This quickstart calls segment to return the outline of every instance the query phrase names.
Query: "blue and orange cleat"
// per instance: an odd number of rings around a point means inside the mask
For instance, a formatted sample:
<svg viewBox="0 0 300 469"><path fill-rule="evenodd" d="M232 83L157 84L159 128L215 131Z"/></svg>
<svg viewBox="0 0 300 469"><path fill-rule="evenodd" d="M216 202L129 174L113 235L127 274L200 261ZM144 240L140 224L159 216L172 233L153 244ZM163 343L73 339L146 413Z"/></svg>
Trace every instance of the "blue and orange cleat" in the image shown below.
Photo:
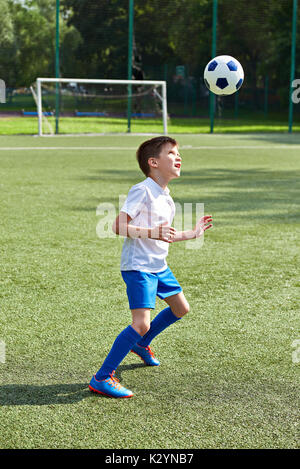
<svg viewBox="0 0 300 469"><path fill-rule="evenodd" d="M160 362L154 357L154 354L150 347L151 346L144 347L137 344L136 344L132 347L131 351L137 355L144 361L146 365L153 366L159 366Z"/></svg>
<svg viewBox="0 0 300 469"><path fill-rule="evenodd" d="M103 380L99 381L93 376L89 385L89 389L94 392L110 397L117 398L129 398L133 396L132 392L124 387L120 384L118 379L114 375L114 371L109 377Z"/></svg>

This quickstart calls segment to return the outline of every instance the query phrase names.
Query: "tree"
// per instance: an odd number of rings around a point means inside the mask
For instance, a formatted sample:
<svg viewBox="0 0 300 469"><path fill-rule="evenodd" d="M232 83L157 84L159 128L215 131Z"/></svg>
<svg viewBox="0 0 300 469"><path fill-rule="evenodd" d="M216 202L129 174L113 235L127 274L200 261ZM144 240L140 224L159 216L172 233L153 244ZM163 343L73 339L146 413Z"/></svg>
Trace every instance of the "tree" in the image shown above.
<svg viewBox="0 0 300 469"><path fill-rule="evenodd" d="M219 0L218 41L218 54L224 54L228 51L242 63L245 70L245 85L253 88L253 97L255 101L258 88L263 88L266 75L268 76L270 85L276 92L285 96L282 102L288 103L289 83L291 52L292 6L292 0L261 0L257 2L249 2L249 0ZM300 49L298 40L298 55Z"/></svg>
<svg viewBox="0 0 300 469"><path fill-rule="evenodd" d="M49 1L47 6L45 1L41 0L27 0L21 3L17 2L11 2L11 10L13 18L15 37L15 43L17 50L16 64L17 70L14 86L29 86L40 75L49 74L53 65L54 47L53 43L55 10L54 11L55 2Z"/></svg>
<svg viewBox="0 0 300 469"><path fill-rule="evenodd" d="M101 78L119 78L124 75L127 68L127 35L128 29L127 25L128 21L127 14L127 1L123 0L101 0L97 1L87 0L62 0L62 6L68 27L74 26L79 33L82 39L73 55L73 60L82 64L77 77Z"/></svg>
<svg viewBox="0 0 300 469"><path fill-rule="evenodd" d="M56 0L0 0L0 7L2 19L0 27L0 77L5 80L7 87L28 87L34 82L38 76L55 76L55 35L56 17L55 12ZM73 71L76 64L71 59L73 49L78 47L81 40L79 32L72 26L68 27L65 19L61 14L60 21L60 33L64 67L62 67L62 75L66 66ZM82 67L77 64L78 70Z"/></svg>
<svg viewBox="0 0 300 469"><path fill-rule="evenodd" d="M4 80L8 86L14 79L16 73L15 66L15 62L17 54L17 49L15 43L15 34L11 10L10 11L9 5L6 0L0 0L1 21L0 26L0 78Z"/></svg>
<svg viewBox="0 0 300 469"><path fill-rule="evenodd" d="M211 26L211 0L134 0L134 36L137 55L141 57L143 63L151 64L155 66L170 62L176 64L189 61L193 70L204 66L204 62L210 58L210 50L206 45L210 44ZM67 17L67 23L74 26L80 33L83 40L76 52L76 59L83 63L81 76L89 77L114 78L127 78L128 44L128 0L62 0L62 5Z"/></svg>
<svg viewBox="0 0 300 469"><path fill-rule="evenodd" d="M212 0L134 0L134 59L138 58L140 67L144 68L144 78L163 79L163 65L187 65L189 74L201 79L205 65L211 57L212 21ZM263 86L264 76L268 74L272 88L288 89L290 62L292 0L261 0L257 3L246 0L219 0L217 43L217 53L233 55L241 61L246 73L245 85L256 89ZM60 74L66 77L73 76L91 78L127 78L128 44L128 0L61 0L60 31ZM28 86L39 76L54 76L55 38L55 0L0 0L2 19L0 27L0 77L6 81L8 86ZM298 40L297 53L299 58L300 44Z"/></svg>

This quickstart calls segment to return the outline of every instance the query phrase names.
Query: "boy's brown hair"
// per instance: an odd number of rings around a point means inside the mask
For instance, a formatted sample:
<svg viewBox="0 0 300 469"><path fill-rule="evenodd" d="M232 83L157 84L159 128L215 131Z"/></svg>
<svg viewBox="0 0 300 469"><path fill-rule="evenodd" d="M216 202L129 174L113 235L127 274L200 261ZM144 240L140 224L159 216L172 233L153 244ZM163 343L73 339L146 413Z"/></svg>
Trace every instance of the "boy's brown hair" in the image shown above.
<svg viewBox="0 0 300 469"><path fill-rule="evenodd" d="M150 172L150 168L148 163L148 159L152 157L158 158L161 151L162 146L168 143L174 145L178 145L177 141L171 137L165 136L158 136L160 137L155 137L142 143L138 149L136 155L140 168L147 178Z"/></svg>

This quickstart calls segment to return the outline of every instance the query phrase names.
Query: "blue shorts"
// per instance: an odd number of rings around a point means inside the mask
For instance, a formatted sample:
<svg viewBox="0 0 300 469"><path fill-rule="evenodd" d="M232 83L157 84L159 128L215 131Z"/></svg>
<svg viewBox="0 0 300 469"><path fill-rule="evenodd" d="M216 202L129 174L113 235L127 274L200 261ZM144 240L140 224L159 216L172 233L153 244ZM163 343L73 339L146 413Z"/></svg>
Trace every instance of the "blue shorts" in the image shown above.
<svg viewBox="0 0 300 469"><path fill-rule="evenodd" d="M127 288L127 293L130 309L144 308L155 309L156 295L160 298L163 299L179 293L183 290L171 270L168 268L162 272L152 273L133 270L129 271L121 271L122 276Z"/></svg>

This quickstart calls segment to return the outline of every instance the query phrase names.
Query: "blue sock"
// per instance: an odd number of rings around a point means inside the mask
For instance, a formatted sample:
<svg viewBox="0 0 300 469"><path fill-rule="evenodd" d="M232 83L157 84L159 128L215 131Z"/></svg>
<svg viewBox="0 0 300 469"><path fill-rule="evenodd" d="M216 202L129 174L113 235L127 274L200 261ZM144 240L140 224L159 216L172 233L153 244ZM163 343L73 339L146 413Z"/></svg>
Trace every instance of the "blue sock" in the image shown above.
<svg viewBox="0 0 300 469"><path fill-rule="evenodd" d="M145 347L149 345L156 336L170 325L180 319L174 315L170 307L167 307L158 314L153 320L150 325L149 331L143 336L141 340L138 341L138 345Z"/></svg>
<svg viewBox="0 0 300 469"><path fill-rule="evenodd" d="M98 372L96 373L95 378L100 381L107 378L118 367L121 362L129 352L133 346L137 341L141 339L141 335L136 332L130 324L129 326L122 331L116 338L110 351Z"/></svg>

